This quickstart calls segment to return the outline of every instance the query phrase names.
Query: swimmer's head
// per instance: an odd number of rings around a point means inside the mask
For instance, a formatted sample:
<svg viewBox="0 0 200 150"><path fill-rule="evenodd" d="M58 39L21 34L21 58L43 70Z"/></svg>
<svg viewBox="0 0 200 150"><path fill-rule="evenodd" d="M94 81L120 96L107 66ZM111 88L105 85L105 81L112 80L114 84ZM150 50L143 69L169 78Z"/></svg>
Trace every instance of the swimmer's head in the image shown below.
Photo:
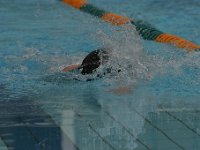
<svg viewBox="0 0 200 150"><path fill-rule="evenodd" d="M105 49L98 49L94 51L93 51L86 56L82 62L82 64L80 65L72 65L64 68L63 71L66 72L67 72L77 69L81 70L81 72L83 75L88 74L90 74L94 72L101 64L105 64L108 60L109 56L108 57L109 53L109 50Z"/></svg>
<svg viewBox="0 0 200 150"><path fill-rule="evenodd" d="M94 72L101 64L105 64L108 60L109 56L108 56L109 54L107 50L105 49L99 49L94 51L93 51L86 56L82 63L80 67L80 69L82 69L81 73L84 74L90 74Z"/></svg>

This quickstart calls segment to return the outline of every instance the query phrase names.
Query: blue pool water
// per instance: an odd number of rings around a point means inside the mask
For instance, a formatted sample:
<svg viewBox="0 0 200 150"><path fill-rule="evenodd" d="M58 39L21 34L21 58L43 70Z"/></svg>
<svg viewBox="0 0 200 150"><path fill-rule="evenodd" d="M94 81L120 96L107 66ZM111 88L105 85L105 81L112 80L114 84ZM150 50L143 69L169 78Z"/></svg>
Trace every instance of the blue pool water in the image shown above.
<svg viewBox="0 0 200 150"><path fill-rule="evenodd" d="M0 0L0 71L0 150L8 149L21 150L123 150L195 150L200 150L200 120L199 116L200 110L200 53L188 53L184 50L167 45L142 40L135 31L134 27L114 27L98 19L74 9L56 0L28 0L24 1L18 0L10 1ZM133 18L144 20L163 31L177 35L200 44L199 10L200 0L171 0L167 1L161 0L134 0L130 1L112 0L90 0L89 2L103 9ZM124 68L123 73L105 77L101 79L85 82L87 78L76 73L61 74L62 67L79 62L91 51L101 47L108 47L113 49L113 56L111 60L112 67L119 67ZM127 94L121 94L111 91L120 87L130 87L131 91ZM129 70L129 65L134 66Z"/></svg>

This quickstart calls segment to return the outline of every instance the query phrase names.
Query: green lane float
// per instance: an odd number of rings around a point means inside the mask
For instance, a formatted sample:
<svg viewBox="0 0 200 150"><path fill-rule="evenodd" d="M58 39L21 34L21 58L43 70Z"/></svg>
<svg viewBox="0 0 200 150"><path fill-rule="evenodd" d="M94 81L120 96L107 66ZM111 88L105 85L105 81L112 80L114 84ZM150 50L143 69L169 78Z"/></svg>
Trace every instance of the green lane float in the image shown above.
<svg viewBox="0 0 200 150"><path fill-rule="evenodd" d="M136 29L139 33L142 38L146 40L152 40L160 43L164 43L174 45L179 48L181 48L185 49L189 52L194 51L200 51L200 46L193 43L192 42L177 36L160 31L148 24L142 21L134 20L127 17L118 15L114 13L108 12L93 5L89 4L88 4L86 0L61 0L65 3L73 7L82 11L90 14L99 18L100 18L106 22L108 22L112 24L112 25L119 26L126 25L124 24L130 23L136 26Z"/></svg>

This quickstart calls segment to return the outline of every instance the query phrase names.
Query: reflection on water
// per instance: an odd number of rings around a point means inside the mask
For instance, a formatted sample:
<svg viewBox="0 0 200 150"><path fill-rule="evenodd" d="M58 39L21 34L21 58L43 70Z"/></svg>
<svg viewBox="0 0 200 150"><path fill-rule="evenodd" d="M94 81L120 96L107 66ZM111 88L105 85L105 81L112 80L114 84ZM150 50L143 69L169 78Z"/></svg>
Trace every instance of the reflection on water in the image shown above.
<svg viewBox="0 0 200 150"><path fill-rule="evenodd" d="M139 150L148 149L183 149L187 148L192 149L198 149L200 145L198 144L200 140L198 131L200 119L197 113L194 112L195 109L193 104L187 105L190 103L178 104L178 99L170 102L168 98L161 99L157 96L142 85L135 88L134 95L120 96L109 93L99 85L98 81L84 83L77 81L72 83L68 82L68 86L55 84L43 93L44 94L40 103L43 109L51 115L56 122L77 146L79 148L84 150L87 149L95 149L99 150L110 149L130 149L134 148ZM195 144L191 144L191 141L195 141ZM49 91L52 91L50 95Z"/></svg>
<svg viewBox="0 0 200 150"><path fill-rule="evenodd" d="M38 149L51 150L71 150L75 149L90 150L119 150L124 149L149 150L160 149L164 148L171 149L198 149L200 141L199 125L200 119L198 114L200 110L195 110L192 104L184 109L182 105L175 103L164 105L162 101L159 102L155 95L148 91L143 86L139 86L134 89L135 94L131 95L123 96L114 95L101 88L96 81L87 83L83 83L79 81L67 82L68 86L64 84L55 84L43 85L43 89L41 93L40 98L36 97L23 96L10 100L0 100L1 115L0 120L0 136L7 147L17 150L28 149L33 150ZM6 99L12 93L3 86L1 89L1 98ZM183 143L181 141L189 141ZM192 145L191 141L195 142ZM75 90L76 92L71 92Z"/></svg>
<svg viewBox="0 0 200 150"><path fill-rule="evenodd" d="M43 96L41 96L40 104L44 110L50 114L56 122L62 129L70 138L80 149L92 149L100 150L109 149L130 149L138 147L145 149L150 149L148 145L142 140L138 138L139 134L143 133L144 129L144 121L149 111L153 111L154 107L155 107L150 94L148 99L145 99L145 95L144 98L141 93L135 97L132 95L127 96L120 97L107 92L106 89L102 89L98 82L102 81L83 83L77 81L72 84L68 81L68 86L60 85L59 86L55 85L43 92ZM144 115L142 118L140 114ZM49 91L53 91L50 94ZM138 113L134 110L136 109Z"/></svg>

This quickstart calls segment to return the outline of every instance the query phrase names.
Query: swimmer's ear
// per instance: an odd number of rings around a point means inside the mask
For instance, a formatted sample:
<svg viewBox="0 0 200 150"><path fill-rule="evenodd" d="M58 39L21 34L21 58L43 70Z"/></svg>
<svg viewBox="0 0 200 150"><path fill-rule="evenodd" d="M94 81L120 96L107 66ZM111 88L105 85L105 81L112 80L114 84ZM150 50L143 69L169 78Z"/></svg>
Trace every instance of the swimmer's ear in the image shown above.
<svg viewBox="0 0 200 150"><path fill-rule="evenodd" d="M75 69L79 69L81 65L79 64L75 65L71 65L66 67L61 71L67 72L71 71Z"/></svg>

